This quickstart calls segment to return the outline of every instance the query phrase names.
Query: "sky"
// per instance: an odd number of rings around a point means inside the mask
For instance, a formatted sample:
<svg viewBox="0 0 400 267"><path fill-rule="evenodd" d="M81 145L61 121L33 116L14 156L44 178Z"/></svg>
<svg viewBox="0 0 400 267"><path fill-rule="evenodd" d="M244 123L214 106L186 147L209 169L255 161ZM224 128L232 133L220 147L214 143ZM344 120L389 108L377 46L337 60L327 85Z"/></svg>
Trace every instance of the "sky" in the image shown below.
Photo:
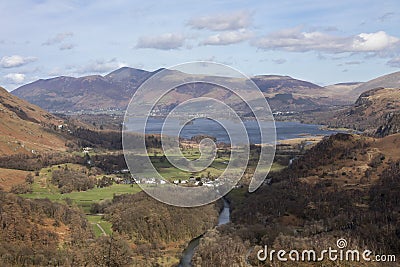
<svg viewBox="0 0 400 267"><path fill-rule="evenodd" d="M327 1L299 0L260 1L214 0L190 1L179 0L161 1L111 0L57 0L0 0L0 85L10 91L24 84L40 79L45 79L57 76L71 76L75 77L97 74L104 75L123 66L144 69L150 71L190 61L212 61L229 65L250 76L266 74L287 75L321 85L326 85L343 82L365 81L400 70L400 0L343 0Z"/></svg>

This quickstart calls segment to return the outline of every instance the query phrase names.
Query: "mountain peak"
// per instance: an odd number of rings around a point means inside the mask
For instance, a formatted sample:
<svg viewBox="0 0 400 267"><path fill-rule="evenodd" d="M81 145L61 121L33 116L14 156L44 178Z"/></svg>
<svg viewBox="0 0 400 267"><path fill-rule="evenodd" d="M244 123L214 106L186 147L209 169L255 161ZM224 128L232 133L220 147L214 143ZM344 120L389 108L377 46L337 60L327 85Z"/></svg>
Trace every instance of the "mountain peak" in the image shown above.
<svg viewBox="0 0 400 267"><path fill-rule="evenodd" d="M128 67L123 67L111 72L103 77L116 81L136 80L140 79L144 76L145 76L150 73L149 72L141 69L139 69Z"/></svg>
<svg viewBox="0 0 400 267"><path fill-rule="evenodd" d="M262 75L258 75L254 76L254 78L263 79L293 79L293 78L287 75L283 75L269 74L260 74Z"/></svg>

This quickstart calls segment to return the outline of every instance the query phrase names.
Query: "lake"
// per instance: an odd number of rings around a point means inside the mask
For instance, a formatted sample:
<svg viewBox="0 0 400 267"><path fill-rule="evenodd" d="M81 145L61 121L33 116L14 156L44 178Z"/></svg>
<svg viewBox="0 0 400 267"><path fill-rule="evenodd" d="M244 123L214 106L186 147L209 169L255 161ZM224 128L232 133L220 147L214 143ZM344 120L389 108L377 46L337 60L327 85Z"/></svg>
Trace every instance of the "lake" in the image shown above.
<svg viewBox="0 0 400 267"><path fill-rule="evenodd" d="M194 119L191 123L184 125L178 120L172 120L172 125L164 129L163 133L173 135L176 129L183 127L179 136L182 138L189 139L194 136L199 135L206 135L215 137L218 142L230 143L230 139L225 129L218 123L212 120L203 118ZM276 140L283 140L297 138L307 135L313 136L320 135L330 135L338 132L339 131L321 129L321 125L307 124L296 122L278 122L275 122L276 129ZM250 143L257 144L261 141L259 128L257 122L252 120L244 121L250 142ZM151 134L160 134L164 121L162 118L149 118L146 127L146 133ZM142 124L143 119L137 118L130 118L128 123L126 125L129 130L135 132L140 132L140 128ZM261 127L272 127L272 122L260 122ZM232 128L235 128L235 123L228 121L224 121L224 125L228 125ZM267 137L266 141L268 142L272 139ZM234 131L231 136L235 134Z"/></svg>

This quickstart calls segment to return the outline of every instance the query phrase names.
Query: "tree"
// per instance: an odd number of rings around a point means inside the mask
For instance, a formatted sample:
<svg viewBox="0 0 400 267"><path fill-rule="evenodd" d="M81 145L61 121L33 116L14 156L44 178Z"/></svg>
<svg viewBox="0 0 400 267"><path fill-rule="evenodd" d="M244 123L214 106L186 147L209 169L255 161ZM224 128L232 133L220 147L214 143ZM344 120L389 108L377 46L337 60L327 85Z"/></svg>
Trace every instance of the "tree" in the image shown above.
<svg viewBox="0 0 400 267"><path fill-rule="evenodd" d="M33 184L34 182L34 178L32 174L30 173L26 176L25 181L27 184Z"/></svg>
<svg viewBox="0 0 400 267"><path fill-rule="evenodd" d="M105 237L101 237L97 239L95 243L91 245L91 249L89 249L89 255L96 266L104 266L111 267L126 266L132 264L132 252L128 244L120 235L113 235Z"/></svg>

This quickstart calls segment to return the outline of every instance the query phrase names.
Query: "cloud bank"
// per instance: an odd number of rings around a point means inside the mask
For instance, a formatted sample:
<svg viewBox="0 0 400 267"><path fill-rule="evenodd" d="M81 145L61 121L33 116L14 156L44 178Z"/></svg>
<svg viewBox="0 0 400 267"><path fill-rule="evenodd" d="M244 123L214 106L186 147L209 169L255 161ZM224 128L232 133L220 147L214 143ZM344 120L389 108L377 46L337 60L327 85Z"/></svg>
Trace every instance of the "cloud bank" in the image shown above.
<svg viewBox="0 0 400 267"><path fill-rule="evenodd" d="M222 31L244 29L251 25L252 19L252 13L245 11L237 11L237 12L221 14L214 15L208 16L203 16L195 18L190 19L187 25L195 29L206 29L214 31Z"/></svg>
<svg viewBox="0 0 400 267"><path fill-rule="evenodd" d="M209 36L209 37L204 40L201 44L204 45L226 45L238 43L245 41L252 37L253 35L250 31L244 30L240 30L236 31L228 31Z"/></svg>
<svg viewBox="0 0 400 267"><path fill-rule="evenodd" d="M181 34L173 33L166 33L161 35L153 36L144 36L140 37L136 45L136 48L150 48L162 50L171 50L180 48L184 45L185 41L185 37Z"/></svg>
<svg viewBox="0 0 400 267"><path fill-rule="evenodd" d="M286 29L272 33L255 41L254 44L258 48L266 50L279 50L293 52L302 52L315 51L331 53L358 52L380 52L392 50L395 50L400 43L400 39L396 37L388 35L386 32L382 31L371 33L361 33L357 35L344 37L316 31L310 32L304 32L297 28L292 29Z"/></svg>
<svg viewBox="0 0 400 267"><path fill-rule="evenodd" d="M0 66L4 68L13 68L22 66L35 61L38 59L35 57L25 57L18 55L13 55L11 56L5 56L1 58L0 62Z"/></svg>
<svg viewBox="0 0 400 267"><path fill-rule="evenodd" d="M4 76L5 83L6 82L10 84L17 84L15 85L22 84L25 80L25 75L20 73L11 73Z"/></svg>
<svg viewBox="0 0 400 267"><path fill-rule="evenodd" d="M113 58L109 60L100 59L92 61L85 65L79 67L74 71L79 74L102 73L107 73L107 72L115 70L122 67L127 66L127 64L119 61L115 58Z"/></svg>

